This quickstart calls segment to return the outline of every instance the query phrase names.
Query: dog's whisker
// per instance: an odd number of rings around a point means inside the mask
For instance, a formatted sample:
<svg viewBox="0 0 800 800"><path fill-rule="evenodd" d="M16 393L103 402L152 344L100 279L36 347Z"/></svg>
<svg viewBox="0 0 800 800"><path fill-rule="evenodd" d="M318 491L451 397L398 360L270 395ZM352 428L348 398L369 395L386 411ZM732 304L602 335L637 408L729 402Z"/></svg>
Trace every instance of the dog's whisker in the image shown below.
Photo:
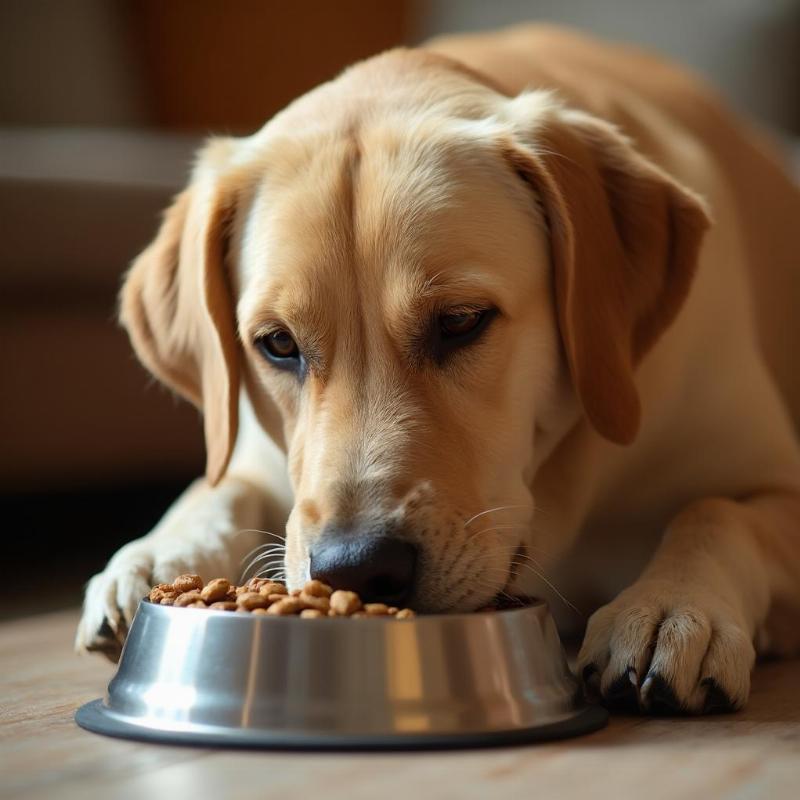
<svg viewBox="0 0 800 800"><path fill-rule="evenodd" d="M267 564L262 566L254 573L254 577L267 577L270 579L279 580L283 580L286 574L284 564Z"/></svg>
<svg viewBox="0 0 800 800"><path fill-rule="evenodd" d="M272 555L260 557L251 561L243 571L243 574L246 574L261 563L264 562L264 565L269 565L277 563L284 564L284 559L281 555L272 554Z"/></svg>
<svg viewBox="0 0 800 800"><path fill-rule="evenodd" d="M477 578L473 578L470 585L474 588L475 587L492 592L494 598L501 595L508 600L513 602L516 598L510 595L503 589L497 589L493 584L486 581L482 581ZM462 602L470 593L469 591L459 598L457 602Z"/></svg>
<svg viewBox="0 0 800 800"><path fill-rule="evenodd" d="M242 558L242 563L255 553L265 547L270 546L287 546L284 544L280 545L276 542L268 543L263 543L258 545L252 549ZM270 532L262 531L258 531L251 529L244 529L237 532L237 534L245 532L254 532L262 534L268 534ZM269 534L273 536L274 536L280 540L280 542L285 542L285 539L281 539L275 534Z"/></svg>
<svg viewBox="0 0 800 800"><path fill-rule="evenodd" d="M505 505L487 509L476 514L471 517L464 523L463 527L465 528L475 520L487 514L505 510L518 509L531 509L531 505L525 505L517 504L515 505Z"/></svg>
<svg viewBox="0 0 800 800"><path fill-rule="evenodd" d="M261 534L267 536L271 536L281 541L285 541L285 535L277 534L273 532L259 529L241 529L236 533L244 533L248 532Z"/></svg>
<svg viewBox="0 0 800 800"><path fill-rule="evenodd" d="M485 528L470 535L470 536L464 544L464 549L476 538L481 535L492 531L501 530L528 529L527 525L523 523L503 523L505 524Z"/></svg>
<svg viewBox="0 0 800 800"><path fill-rule="evenodd" d="M271 552L286 552L286 546L275 545L266 545L261 547L256 550L251 552L250 556L255 557L261 554Z"/></svg>
<svg viewBox="0 0 800 800"><path fill-rule="evenodd" d="M482 572L490 572L492 571L501 573L513 580L513 572L515 568L526 569L531 572L534 576L543 581L558 597L567 606L575 613L583 619L585 616L555 585L546 575L541 564L532 557L526 554L517 551L510 561L508 571L498 567L484 567ZM475 563L479 565L486 562L491 556L483 556L475 559Z"/></svg>
<svg viewBox="0 0 800 800"><path fill-rule="evenodd" d="M437 569L442 572L458 572L459 567L465 558L469 556L470 545L478 536L483 535L498 529L503 530L513 530L517 529L528 530L528 525L519 523L514 525L510 524L490 527L472 534L453 557L447 570L441 570L443 558L437 562ZM491 555L480 553L471 557L472 565L478 567L487 560L491 558ZM514 553L518 551L520 546L520 542L508 543L501 542L496 545L500 548L507 547L510 553ZM538 553L538 548L532 545L526 544L526 549L532 549Z"/></svg>
<svg viewBox="0 0 800 800"><path fill-rule="evenodd" d="M248 576L256 569L262 570L265 569L273 569L282 566L284 562L283 558L275 556L272 558L251 562L242 573L243 580ZM259 565L259 561L264 561Z"/></svg>
<svg viewBox="0 0 800 800"><path fill-rule="evenodd" d="M264 561L271 562L284 560L284 555L281 553L265 553L251 560L248 564L248 568L253 566L258 563Z"/></svg>
<svg viewBox="0 0 800 800"><path fill-rule="evenodd" d="M565 597L561 591L544 575L542 571L534 568L531 564L521 562L514 565L520 568L526 568L537 577L549 586L559 599L581 618L585 617L578 607Z"/></svg>
<svg viewBox="0 0 800 800"><path fill-rule="evenodd" d="M269 552L275 551L276 552L285 552L287 548L285 545L273 544L267 544L262 546L255 551L251 551L257 553L270 551Z"/></svg>

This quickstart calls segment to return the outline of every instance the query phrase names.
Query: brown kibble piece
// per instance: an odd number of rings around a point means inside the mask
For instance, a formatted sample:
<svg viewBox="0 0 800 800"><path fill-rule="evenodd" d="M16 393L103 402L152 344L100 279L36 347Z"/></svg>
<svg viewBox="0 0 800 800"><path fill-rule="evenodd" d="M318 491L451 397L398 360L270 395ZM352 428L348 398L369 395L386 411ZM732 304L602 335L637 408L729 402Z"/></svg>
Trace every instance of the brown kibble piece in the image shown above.
<svg viewBox="0 0 800 800"><path fill-rule="evenodd" d="M242 608L249 611L258 608L265 608L269 603L268 599L256 592L247 592L240 594L237 598L237 605Z"/></svg>
<svg viewBox="0 0 800 800"><path fill-rule="evenodd" d="M287 598L289 596L285 594L267 594L267 599L270 603L274 603Z"/></svg>
<svg viewBox="0 0 800 800"><path fill-rule="evenodd" d="M227 599L235 602L237 595L237 587L232 585L231 585L226 595Z"/></svg>
<svg viewBox="0 0 800 800"><path fill-rule="evenodd" d="M162 605L174 605L176 598L177 600L178 594L175 592L168 592L170 593L165 593L159 602Z"/></svg>
<svg viewBox="0 0 800 800"><path fill-rule="evenodd" d="M357 611L350 615L350 618L366 618L370 616L367 612L363 611Z"/></svg>
<svg viewBox="0 0 800 800"><path fill-rule="evenodd" d="M199 575L193 574L184 574L179 576L174 580L173 585L175 590L180 593L185 593L195 589L199 590L203 588L203 582Z"/></svg>
<svg viewBox="0 0 800 800"><path fill-rule="evenodd" d="M270 595L287 596L288 592L284 585L273 581L267 581L258 589L261 594L269 597Z"/></svg>
<svg viewBox="0 0 800 800"><path fill-rule="evenodd" d="M399 609L397 607L391 606L388 609L388 614L391 615L396 615Z"/></svg>
<svg viewBox="0 0 800 800"><path fill-rule="evenodd" d="M348 616L361 609L361 601L357 594L351 591L337 590L332 593L330 600L330 607L337 615Z"/></svg>
<svg viewBox="0 0 800 800"><path fill-rule="evenodd" d="M182 593L175 599L173 605L180 607L185 607L193 603L201 600L200 593L196 588Z"/></svg>
<svg viewBox="0 0 800 800"><path fill-rule="evenodd" d="M399 610L395 616L396 619L410 619L415 617L416 615L414 611L408 608L404 608Z"/></svg>
<svg viewBox="0 0 800 800"><path fill-rule="evenodd" d="M170 584L165 584L158 584L151 589L149 596L149 600L157 603L168 593L174 593L174 587Z"/></svg>
<svg viewBox="0 0 800 800"><path fill-rule="evenodd" d="M330 607L330 602L328 597L310 595L302 591L298 599L308 608L327 613Z"/></svg>
<svg viewBox="0 0 800 800"><path fill-rule="evenodd" d="M224 600L227 596L230 585L229 581L224 578L218 578L210 581L201 591L201 598L208 603L212 603Z"/></svg>
<svg viewBox="0 0 800 800"><path fill-rule="evenodd" d="M227 600L222 600L210 604L209 608L219 610L229 611L233 611L237 609L238 605L234 602Z"/></svg>
<svg viewBox="0 0 800 800"><path fill-rule="evenodd" d="M195 608L204 608L204 609L208 608L208 607L205 602L201 601L203 600L199 600L190 604L186 607Z"/></svg>
<svg viewBox="0 0 800 800"><path fill-rule="evenodd" d="M303 605L299 598L291 597L285 597L280 600L272 604L267 610L270 615L290 615L298 613L303 609Z"/></svg>
<svg viewBox="0 0 800 800"><path fill-rule="evenodd" d="M313 608L303 609L300 613L300 617L308 619L313 618L321 618L328 615L318 610Z"/></svg>
<svg viewBox="0 0 800 800"><path fill-rule="evenodd" d="M382 603L366 603L363 608L367 615L374 616L384 616L389 614L389 607Z"/></svg>
<svg viewBox="0 0 800 800"><path fill-rule="evenodd" d="M237 597L243 594L251 592L248 586L246 585L242 585L244 586L237 586L235 589L235 593Z"/></svg>
<svg viewBox="0 0 800 800"><path fill-rule="evenodd" d="M312 596L329 598L333 592L332 588L326 584L318 580L311 580L304 585L302 592L303 594Z"/></svg>
<svg viewBox="0 0 800 800"><path fill-rule="evenodd" d="M299 597L302 591L301 589L294 589L288 594L292 597Z"/></svg>
<svg viewBox="0 0 800 800"><path fill-rule="evenodd" d="M254 608L251 613L254 615L266 615L269 613L268 608L260 607L256 608ZM240 608L240 610L244 610L242 609Z"/></svg>

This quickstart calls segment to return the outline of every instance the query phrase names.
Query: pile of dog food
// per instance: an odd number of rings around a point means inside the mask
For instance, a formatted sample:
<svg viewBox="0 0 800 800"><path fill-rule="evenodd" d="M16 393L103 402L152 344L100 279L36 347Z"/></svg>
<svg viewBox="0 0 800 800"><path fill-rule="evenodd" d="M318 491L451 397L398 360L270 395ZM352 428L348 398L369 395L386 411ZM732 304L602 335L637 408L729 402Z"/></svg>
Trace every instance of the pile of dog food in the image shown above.
<svg viewBox="0 0 800 800"><path fill-rule="evenodd" d="M262 578L254 578L239 587L222 578L216 578L204 584L200 576L192 574L179 575L171 584L157 584L149 593L149 602L180 607L245 612L258 615L297 616L304 618L339 617L363 618L368 617L391 617L395 619L408 619L414 617L414 612L407 608L399 608L381 603L363 603L358 594L352 591L336 590L318 580L311 580L301 589L289 591L283 583Z"/></svg>

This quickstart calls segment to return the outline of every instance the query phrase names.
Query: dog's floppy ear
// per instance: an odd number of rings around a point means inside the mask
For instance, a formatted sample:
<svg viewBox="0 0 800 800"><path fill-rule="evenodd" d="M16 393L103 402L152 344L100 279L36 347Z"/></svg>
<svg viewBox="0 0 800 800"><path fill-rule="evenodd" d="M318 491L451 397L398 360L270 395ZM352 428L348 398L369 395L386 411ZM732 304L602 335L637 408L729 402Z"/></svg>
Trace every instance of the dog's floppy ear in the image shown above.
<svg viewBox="0 0 800 800"><path fill-rule="evenodd" d="M225 472L236 437L238 421L239 359L233 305L225 266L226 232L236 199L218 175L215 163L225 148L225 140L216 140L202 155L189 188L180 194L166 213L156 238L135 261L126 276L120 299L120 316L140 360L160 380L203 411L207 458L207 479L215 485Z"/></svg>
<svg viewBox="0 0 800 800"><path fill-rule="evenodd" d="M506 143L503 150L516 172L529 182L542 201L549 228L558 319L572 380L587 417L599 433L616 444L630 444L639 430L641 410L633 373L635 366L674 319L687 296L695 269L702 236L709 223L703 202L643 156L613 126L581 112L558 109L539 119L535 133L527 142Z"/></svg>

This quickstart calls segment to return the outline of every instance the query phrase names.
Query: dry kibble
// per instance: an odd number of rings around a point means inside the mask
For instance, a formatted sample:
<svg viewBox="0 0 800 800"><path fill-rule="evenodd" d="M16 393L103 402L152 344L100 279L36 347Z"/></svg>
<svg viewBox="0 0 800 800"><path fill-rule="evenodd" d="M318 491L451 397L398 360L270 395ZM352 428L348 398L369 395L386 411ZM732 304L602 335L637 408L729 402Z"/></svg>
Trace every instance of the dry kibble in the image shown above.
<svg viewBox="0 0 800 800"><path fill-rule="evenodd" d="M180 593L185 593L195 589L199 590L203 588L203 582L199 575L193 574L183 574L176 578L173 583L174 589Z"/></svg>
<svg viewBox="0 0 800 800"><path fill-rule="evenodd" d="M201 598L208 603L213 603L219 601L223 601L227 596L230 586L229 581L223 578L218 578L210 581L201 591Z"/></svg>
<svg viewBox="0 0 800 800"><path fill-rule="evenodd" d="M332 617L349 617L358 619L372 617L391 617L397 619L412 619L416 614L410 609L402 609L382 603L363 603L356 591L336 590L319 580L310 580L300 589L295 589L290 592L284 584L267 578L256 577L239 586L231 584L226 578L214 578L205 585L199 576L187 573L176 578L174 584L158 584L152 587L147 598L154 603L179 607L203 608L273 616L298 616L305 619Z"/></svg>
<svg viewBox="0 0 800 800"><path fill-rule="evenodd" d="M330 600L330 607L337 615L348 616L361 609L361 601L358 595L354 592L342 590L337 590L332 593Z"/></svg>
<svg viewBox="0 0 800 800"><path fill-rule="evenodd" d="M174 593L174 587L170 584L165 584L158 584L151 589L149 596L149 600L158 604L162 598L168 593Z"/></svg>
<svg viewBox="0 0 800 800"><path fill-rule="evenodd" d="M389 607L382 603L368 603L363 605L363 610L370 616L383 616L389 614Z"/></svg>
<svg viewBox="0 0 800 800"><path fill-rule="evenodd" d="M303 594L312 596L329 598L333 592L333 589L329 586L318 580L311 580L304 585L302 592Z"/></svg>
<svg viewBox="0 0 800 800"><path fill-rule="evenodd" d="M327 613L330 607L329 597L309 595L304 590L299 596L299 600L309 609L313 609L318 611Z"/></svg>
<svg viewBox="0 0 800 800"><path fill-rule="evenodd" d="M196 588L182 593L175 599L173 605L180 607L185 607L193 603L201 600L200 593Z"/></svg>
<svg viewBox="0 0 800 800"><path fill-rule="evenodd" d="M272 595L287 596L288 592L284 585L273 581L268 581L261 585L258 591L263 595L268 596Z"/></svg>
<svg viewBox="0 0 800 800"><path fill-rule="evenodd" d="M271 615L293 615L303 610L303 605L299 598L291 597L286 597L271 605L266 611Z"/></svg>
<svg viewBox="0 0 800 800"><path fill-rule="evenodd" d="M219 610L230 611L235 611L238 607L237 603L228 600L224 600L211 603L210 608Z"/></svg>
<svg viewBox="0 0 800 800"><path fill-rule="evenodd" d="M258 608L264 608L269 605L269 600L257 592L247 592L239 595L236 602L242 608L249 611Z"/></svg>

